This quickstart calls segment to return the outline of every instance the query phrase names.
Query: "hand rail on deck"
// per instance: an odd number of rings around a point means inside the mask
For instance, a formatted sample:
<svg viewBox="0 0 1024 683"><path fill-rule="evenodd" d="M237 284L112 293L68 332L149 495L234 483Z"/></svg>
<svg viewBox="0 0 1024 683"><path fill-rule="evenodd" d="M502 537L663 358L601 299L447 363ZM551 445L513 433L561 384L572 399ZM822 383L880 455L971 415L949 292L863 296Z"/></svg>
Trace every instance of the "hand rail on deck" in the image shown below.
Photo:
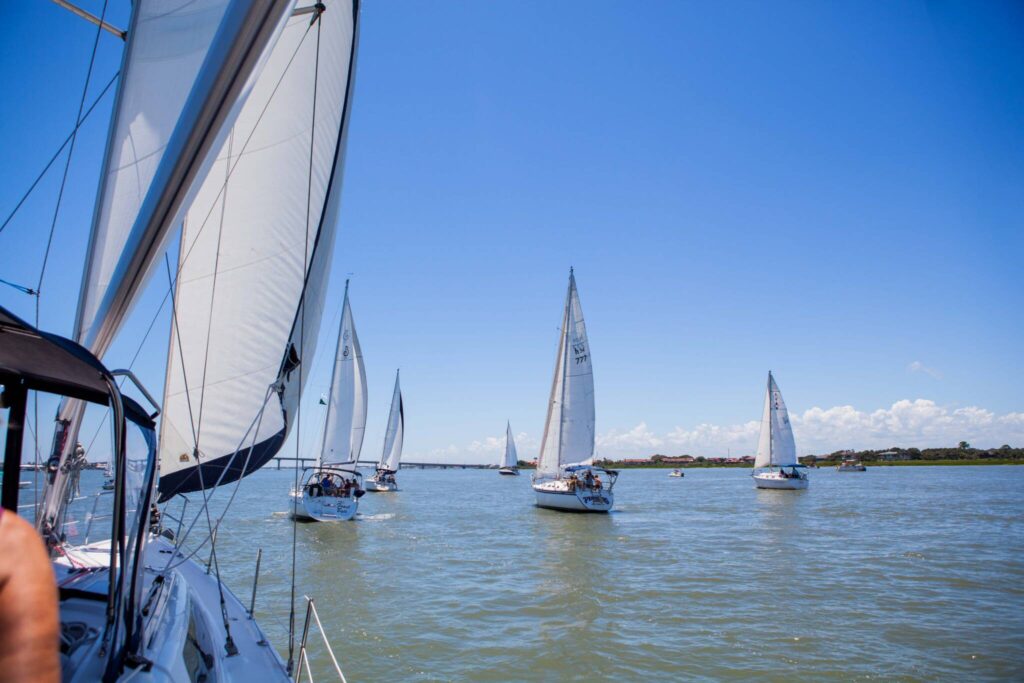
<svg viewBox="0 0 1024 683"><path fill-rule="evenodd" d="M299 661L294 681L299 682L303 669L303 664L305 663L308 677L312 680L306 653L306 646L311 617L315 620L323 642L329 654L339 679L343 683L347 682L329 641L312 599L308 596L304 596L307 601L307 608L302 636L299 651Z"/></svg>

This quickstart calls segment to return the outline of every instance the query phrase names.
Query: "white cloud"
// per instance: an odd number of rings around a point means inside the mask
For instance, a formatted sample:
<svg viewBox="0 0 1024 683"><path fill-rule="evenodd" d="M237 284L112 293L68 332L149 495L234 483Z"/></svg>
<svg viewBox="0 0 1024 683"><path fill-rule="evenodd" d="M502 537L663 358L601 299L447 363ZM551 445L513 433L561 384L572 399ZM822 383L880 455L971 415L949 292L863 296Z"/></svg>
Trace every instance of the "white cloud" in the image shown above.
<svg viewBox="0 0 1024 683"><path fill-rule="evenodd" d="M1024 412L1012 412L1000 415L982 407L972 406L957 408L938 405L932 399L899 400L887 408L864 412L850 405L816 408L790 413L799 454L824 453L847 448L930 447L953 446L963 439L978 447L997 447L1003 444L1024 445ZM602 457L644 457L657 453L676 455L687 453L698 456L746 455L755 452L760 426L758 419L730 425L702 423L691 428L677 427L663 434L656 433L644 421L628 429L614 428L596 436L597 454ZM453 445L431 451L430 460L440 462L496 462L505 447L504 433L474 440L461 449ZM535 458L539 449L539 438L521 431L515 437L520 456L525 459Z"/></svg>
<svg viewBox="0 0 1024 683"><path fill-rule="evenodd" d="M638 449L656 449L662 446L664 439L658 437L648 428L646 422L642 422L624 433L614 429L602 435L597 435L595 439L597 451L600 456L604 456L606 451L613 453Z"/></svg>
<svg viewBox="0 0 1024 683"><path fill-rule="evenodd" d="M938 380L942 380L942 374L937 370L927 366L920 361L916 361L916 360L907 365L907 371L911 373L924 373Z"/></svg>

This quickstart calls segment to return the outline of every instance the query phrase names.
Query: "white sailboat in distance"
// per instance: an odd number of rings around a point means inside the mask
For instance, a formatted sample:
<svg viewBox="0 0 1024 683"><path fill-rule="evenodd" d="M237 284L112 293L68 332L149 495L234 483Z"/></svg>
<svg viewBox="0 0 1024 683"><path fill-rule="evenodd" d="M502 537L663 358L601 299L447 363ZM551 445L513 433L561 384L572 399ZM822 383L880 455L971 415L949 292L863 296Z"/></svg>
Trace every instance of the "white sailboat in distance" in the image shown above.
<svg viewBox="0 0 1024 683"><path fill-rule="evenodd" d="M506 446L502 462L499 470L499 474L504 475L519 476L518 465L518 457L513 435L510 427L510 423L507 423L506 440Z"/></svg>
<svg viewBox="0 0 1024 683"><path fill-rule="evenodd" d="M291 490L289 498L293 514L300 519L319 521L338 521L351 520L357 512L359 499L365 492L362 487L362 475L356 468L363 441L367 416L367 383L361 350L356 332L348 295L349 284L347 280L345 290L330 389L327 400L327 412L321 449L315 467L303 471L301 488Z"/></svg>
<svg viewBox="0 0 1024 683"><path fill-rule="evenodd" d="M574 275L570 268L569 282L543 439L533 482L537 506L557 510L587 512L608 512L614 504L613 486L618 476L617 472L594 466L595 420L594 389L591 354Z"/></svg>
<svg viewBox="0 0 1024 683"><path fill-rule="evenodd" d="M758 448L755 460L753 476L755 487L761 489L799 490L808 488L808 480L806 474L800 471L803 466L798 463L794 438L788 412L780 391L770 371L769 373Z"/></svg>
<svg viewBox="0 0 1024 683"><path fill-rule="evenodd" d="M392 403L389 415L382 454L375 473L366 482L366 490L376 492L395 492L399 491L395 475L399 468L403 445L404 435L404 409L400 387L398 370L397 371Z"/></svg>

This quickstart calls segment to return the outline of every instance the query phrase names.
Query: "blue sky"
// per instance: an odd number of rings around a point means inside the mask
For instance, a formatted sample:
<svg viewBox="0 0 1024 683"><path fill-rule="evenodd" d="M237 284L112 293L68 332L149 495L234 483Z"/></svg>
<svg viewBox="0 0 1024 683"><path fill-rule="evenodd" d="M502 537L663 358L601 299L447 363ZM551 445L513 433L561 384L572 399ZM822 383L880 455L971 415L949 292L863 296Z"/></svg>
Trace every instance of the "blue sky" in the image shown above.
<svg viewBox="0 0 1024 683"><path fill-rule="evenodd" d="M345 273L353 272L352 303L370 379L370 421L364 454L378 455L395 367L402 367L408 459L484 460L496 458L507 418L526 457L535 454L543 422L568 269L575 266L594 357L599 454L752 452L767 370L773 369L793 415L800 452L871 446L1024 443L1024 354L1020 351L1024 320L1024 8L1016 2L813 3L809 2L370 2L364 3L356 92L328 322L320 352L330 354ZM0 64L5 103L0 125L0 212L6 215L71 128L94 36L92 27L50 3L5 3ZM79 135L43 291L42 326L70 333L110 99L106 99ZM0 237L0 278L35 285L63 166L61 159ZM154 282L107 361L126 365L167 288ZM150 385L160 388L167 323L159 319L139 366ZM96 94L118 66L119 41L103 35L91 90ZM31 319L30 299L4 286L0 303ZM311 397L327 387L329 364L320 359ZM127 2L111 1L111 19L125 26ZM304 435L314 435L318 417L311 403Z"/></svg>

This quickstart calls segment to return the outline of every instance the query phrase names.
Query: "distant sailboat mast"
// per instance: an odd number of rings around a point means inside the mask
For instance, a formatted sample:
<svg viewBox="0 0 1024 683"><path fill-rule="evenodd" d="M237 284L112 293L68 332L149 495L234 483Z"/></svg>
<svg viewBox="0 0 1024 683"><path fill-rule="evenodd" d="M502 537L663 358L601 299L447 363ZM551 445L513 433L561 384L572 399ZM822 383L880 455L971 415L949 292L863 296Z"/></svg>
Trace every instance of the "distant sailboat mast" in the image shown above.
<svg viewBox="0 0 1024 683"><path fill-rule="evenodd" d="M772 427L773 417L770 411L768 426L769 432L769 436L768 440L769 444L769 468L773 467L774 463L773 457L774 453L772 433ZM772 393L771 389L772 381L772 374L769 370L767 390L770 404L772 401Z"/></svg>
<svg viewBox="0 0 1024 683"><path fill-rule="evenodd" d="M367 383L361 350L348 297L349 281L346 280L344 299L333 368L321 449L318 455L318 465L340 463L353 463L358 461L363 442L367 417Z"/></svg>

